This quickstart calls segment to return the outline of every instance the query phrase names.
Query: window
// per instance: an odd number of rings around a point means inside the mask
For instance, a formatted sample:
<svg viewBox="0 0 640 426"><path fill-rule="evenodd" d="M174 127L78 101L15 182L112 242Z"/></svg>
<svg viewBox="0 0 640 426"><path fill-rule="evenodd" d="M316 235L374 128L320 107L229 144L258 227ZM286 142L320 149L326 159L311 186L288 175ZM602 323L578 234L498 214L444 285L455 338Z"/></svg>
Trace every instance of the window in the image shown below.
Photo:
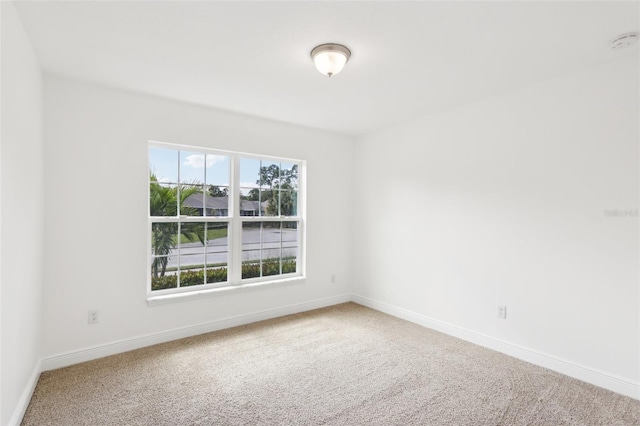
<svg viewBox="0 0 640 426"><path fill-rule="evenodd" d="M302 230L304 224L300 201L303 190L300 173L304 164L300 161L172 145L154 142L149 144L149 293L164 294L271 281L303 275Z"/></svg>

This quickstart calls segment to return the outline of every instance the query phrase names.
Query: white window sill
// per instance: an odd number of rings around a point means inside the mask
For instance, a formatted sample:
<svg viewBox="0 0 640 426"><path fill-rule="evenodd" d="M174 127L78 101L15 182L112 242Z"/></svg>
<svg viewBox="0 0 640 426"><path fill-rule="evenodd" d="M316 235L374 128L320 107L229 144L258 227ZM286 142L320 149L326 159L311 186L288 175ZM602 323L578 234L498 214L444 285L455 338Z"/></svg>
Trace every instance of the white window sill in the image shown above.
<svg viewBox="0 0 640 426"><path fill-rule="evenodd" d="M154 295L147 296L147 304L151 306L180 302L205 298L239 293L267 288L286 286L287 285L299 284L305 281L307 277L301 276L290 278L275 280L250 283L239 285L215 288L211 289L191 291L182 293L177 293L153 296Z"/></svg>

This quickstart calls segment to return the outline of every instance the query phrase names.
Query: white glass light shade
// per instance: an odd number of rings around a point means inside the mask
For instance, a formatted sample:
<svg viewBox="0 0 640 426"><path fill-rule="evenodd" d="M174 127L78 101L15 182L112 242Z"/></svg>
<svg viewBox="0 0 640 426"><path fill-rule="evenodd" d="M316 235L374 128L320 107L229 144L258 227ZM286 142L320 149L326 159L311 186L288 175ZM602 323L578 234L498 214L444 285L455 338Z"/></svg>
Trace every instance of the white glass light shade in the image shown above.
<svg viewBox="0 0 640 426"><path fill-rule="evenodd" d="M318 46L311 51L311 56L318 71L330 77L339 73L343 69L349 58L351 53L347 47L336 44L324 44Z"/></svg>

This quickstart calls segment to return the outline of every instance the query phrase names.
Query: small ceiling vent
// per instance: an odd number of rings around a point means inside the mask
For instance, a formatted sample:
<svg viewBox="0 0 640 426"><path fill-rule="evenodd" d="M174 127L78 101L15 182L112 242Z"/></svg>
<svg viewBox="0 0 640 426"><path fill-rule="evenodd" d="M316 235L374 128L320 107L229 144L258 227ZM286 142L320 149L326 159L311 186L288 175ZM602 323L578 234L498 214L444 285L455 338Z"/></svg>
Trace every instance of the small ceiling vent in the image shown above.
<svg viewBox="0 0 640 426"><path fill-rule="evenodd" d="M638 32L630 32L622 34L610 41L610 49L615 50L622 49L633 45L637 43L639 36Z"/></svg>

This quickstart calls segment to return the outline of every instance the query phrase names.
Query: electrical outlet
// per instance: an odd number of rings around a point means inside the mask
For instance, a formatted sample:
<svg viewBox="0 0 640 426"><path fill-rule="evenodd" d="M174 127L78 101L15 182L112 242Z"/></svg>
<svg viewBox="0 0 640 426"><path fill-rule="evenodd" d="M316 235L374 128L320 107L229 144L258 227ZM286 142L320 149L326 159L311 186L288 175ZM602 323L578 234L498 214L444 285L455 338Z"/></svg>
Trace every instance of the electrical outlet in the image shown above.
<svg viewBox="0 0 640 426"><path fill-rule="evenodd" d="M99 322L99 311L97 310L89 310L88 313L88 323L90 324L94 324Z"/></svg>
<svg viewBox="0 0 640 426"><path fill-rule="evenodd" d="M497 312L497 317L502 319L506 319L507 307L504 305L498 305Z"/></svg>
<svg viewBox="0 0 640 426"><path fill-rule="evenodd" d="M335 283L336 281L336 276L337 275L333 274L331 276L331 283Z"/></svg>

